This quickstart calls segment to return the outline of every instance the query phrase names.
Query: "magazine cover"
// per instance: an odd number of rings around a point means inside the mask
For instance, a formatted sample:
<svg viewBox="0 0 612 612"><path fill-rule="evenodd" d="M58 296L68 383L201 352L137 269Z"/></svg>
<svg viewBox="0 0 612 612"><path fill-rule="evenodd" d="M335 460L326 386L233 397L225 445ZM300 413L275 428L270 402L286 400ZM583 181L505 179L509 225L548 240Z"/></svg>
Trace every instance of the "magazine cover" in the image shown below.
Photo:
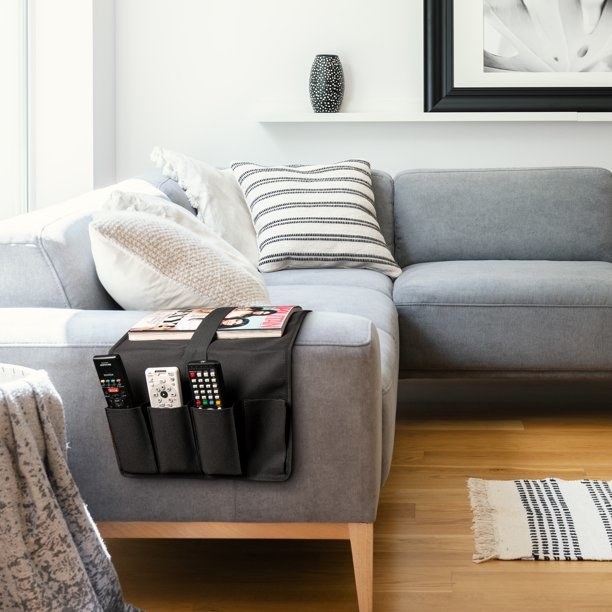
<svg viewBox="0 0 612 612"><path fill-rule="evenodd" d="M216 334L220 338L229 338L275 336L281 336L291 313L300 307L292 306L250 306L234 308L220 324ZM160 310L147 315L128 330L128 339L134 341L140 341L166 339L171 340L189 340L202 321L216 309L212 308L190 308L182 309Z"/></svg>
<svg viewBox="0 0 612 612"><path fill-rule="evenodd" d="M193 333L207 315L214 311L214 308L204 308L190 309L181 309L161 310L148 314L129 329L128 334L129 340L181 339L188 339L192 337Z"/></svg>
<svg viewBox="0 0 612 612"><path fill-rule="evenodd" d="M239 338L250 337L281 336L292 312L299 308L298 306L284 305L282 306L265 306L237 307L221 322L216 335L220 338Z"/></svg>

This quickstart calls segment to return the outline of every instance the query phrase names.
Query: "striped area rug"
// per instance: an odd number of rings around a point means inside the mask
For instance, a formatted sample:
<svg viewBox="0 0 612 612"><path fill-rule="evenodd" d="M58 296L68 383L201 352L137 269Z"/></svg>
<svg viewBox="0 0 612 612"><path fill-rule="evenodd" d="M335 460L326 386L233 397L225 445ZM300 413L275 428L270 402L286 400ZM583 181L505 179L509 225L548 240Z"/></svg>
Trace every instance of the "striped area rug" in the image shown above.
<svg viewBox="0 0 612 612"><path fill-rule="evenodd" d="M467 481L473 516L473 530L475 542L474 562L481 562L491 559L556 560L612 560L612 481L592 480L567 481L558 479L498 481L471 478Z"/></svg>

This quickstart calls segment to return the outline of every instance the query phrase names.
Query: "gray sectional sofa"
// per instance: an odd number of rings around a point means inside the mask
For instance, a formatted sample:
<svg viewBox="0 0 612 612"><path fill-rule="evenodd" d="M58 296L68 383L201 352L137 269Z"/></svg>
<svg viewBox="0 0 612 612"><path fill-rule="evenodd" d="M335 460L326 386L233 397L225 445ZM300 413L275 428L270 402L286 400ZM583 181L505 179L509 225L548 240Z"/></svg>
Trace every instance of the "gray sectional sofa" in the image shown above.
<svg viewBox="0 0 612 612"><path fill-rule="evenodd" d="M373 174L378 220L389 247L404 272L395 281L375 271L354 269L287 270L265 274L273 303L295 303L312 310L299 333L294 353L294 452L292 477L282 484L229 480L123 478L117 468L100 389L90 358L106 351L144 313L119 310L97 280L86 228L101 199L91 195L0 223L0 308L0 361L47 370L65 403L71 469L92 514L106 537L267 537L351 539L360 610L372 609L372 532L381 488L389 472L393 449L398 379L521 377L603 377L612 371L610 308L612 304L612 175L594 167L484 170L409 170L394 177L376 170ZM148 178L180 205L190 208L184 194L173 181L156 176Z"/></svg>

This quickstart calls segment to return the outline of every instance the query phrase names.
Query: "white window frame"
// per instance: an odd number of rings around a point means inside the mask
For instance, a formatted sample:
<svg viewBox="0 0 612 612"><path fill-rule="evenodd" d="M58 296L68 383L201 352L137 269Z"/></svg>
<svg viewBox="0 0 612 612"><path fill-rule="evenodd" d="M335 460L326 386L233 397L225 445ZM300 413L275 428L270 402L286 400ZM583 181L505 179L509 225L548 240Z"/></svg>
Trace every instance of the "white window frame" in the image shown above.
<svg viewBox="0 0 612 612"><path fill-rule="evenodd" d="M3 77L3 94L0 98L0 166L0 220L28 211L28 143L29 139L28 104L28 0L2 0L2 18L0 22L0 73Z"/></svg>

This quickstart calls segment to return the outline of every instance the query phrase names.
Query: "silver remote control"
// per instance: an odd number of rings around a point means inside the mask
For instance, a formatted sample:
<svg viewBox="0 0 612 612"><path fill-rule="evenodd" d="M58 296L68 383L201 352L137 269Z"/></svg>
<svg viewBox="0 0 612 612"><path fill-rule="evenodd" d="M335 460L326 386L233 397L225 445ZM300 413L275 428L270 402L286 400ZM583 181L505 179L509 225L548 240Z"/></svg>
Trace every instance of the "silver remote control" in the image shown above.
<svg viewBox="0 0 612 612"><path fill-rule="evenodd" d="M180 373L177 367L153 367L145 369L145 375L151 408L178 408L183 405L181 389Z"/></svg>

